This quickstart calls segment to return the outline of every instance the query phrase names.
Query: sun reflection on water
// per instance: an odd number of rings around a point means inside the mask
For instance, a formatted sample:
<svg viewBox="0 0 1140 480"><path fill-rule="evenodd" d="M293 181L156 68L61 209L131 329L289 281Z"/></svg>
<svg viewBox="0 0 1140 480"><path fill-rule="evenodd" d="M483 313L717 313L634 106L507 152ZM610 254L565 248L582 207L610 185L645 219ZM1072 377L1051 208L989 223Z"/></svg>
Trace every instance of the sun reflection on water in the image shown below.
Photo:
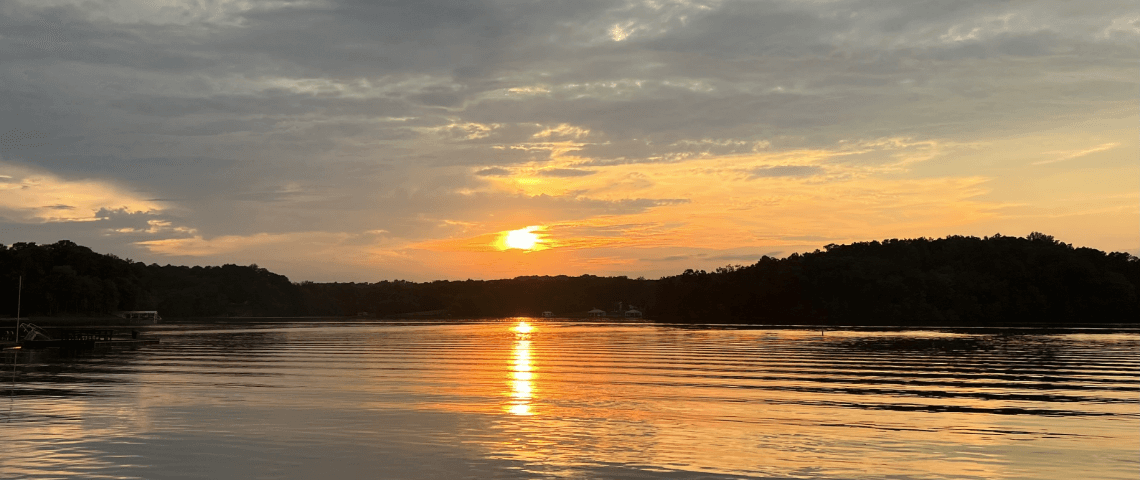
<svg viewBox="0 0 1140 480"><path fill-rule="evenodd" d="M0 390L0 425L0 478L159 478L195 459L210 459L205 474L246 470L281 471L327 469L321 458L346 458L350 475L417 480L462 475L484 478L781 478L946 477L983 480L1099 478L1135 478L1136 422L1137 334L997 336L959 333L831 331L682 329L669 326L574 324L515 317L502 323L418 325L349 325L315 328L303 323L272 328L176 326L162 334L163 345L88 355L61 355L53 349L20 353L17 383L0 375L0 388L14 388L14 408L4 417L6 391ZM27 361L41 370L60 369L65 375L23 375ZM139 456L139 444L115 439L147 438L147 455ZM298 455L248 455L289 450ZM1046 375L1049 382L1021 380Z"/></svg>
<svg viewBox="0 0 1140 480"><path fill-rule="evenodd" d="M510 374L511 400L507 410L511 413L517 415L533 415L531 408L531 403L533 396L533 381L534 377L533 368L530 361L530 351L531 345L530 334L533 330L532 326L525 321L521 321L510 329L515 332L515 342L513 350L511 369Z"/></svg>

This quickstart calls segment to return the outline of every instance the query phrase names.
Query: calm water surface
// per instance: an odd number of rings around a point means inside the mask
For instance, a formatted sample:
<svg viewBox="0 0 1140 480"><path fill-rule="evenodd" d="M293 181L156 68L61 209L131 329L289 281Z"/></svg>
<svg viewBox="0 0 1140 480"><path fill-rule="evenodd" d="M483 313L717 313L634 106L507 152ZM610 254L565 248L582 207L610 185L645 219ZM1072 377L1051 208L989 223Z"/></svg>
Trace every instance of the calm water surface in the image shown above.
<svg viewBox="0 0 1140 480"><path fill-rule="evenodd" d="M1140 335L966 335L931 332L830 332L786 330L686 329L644 324L583 324L511 319L471 324L297 323L164 326L151 331L163 344L132 349L67 353L50 350L5 352L0 413L0 478L823 478L1140 479Z"/></svg>

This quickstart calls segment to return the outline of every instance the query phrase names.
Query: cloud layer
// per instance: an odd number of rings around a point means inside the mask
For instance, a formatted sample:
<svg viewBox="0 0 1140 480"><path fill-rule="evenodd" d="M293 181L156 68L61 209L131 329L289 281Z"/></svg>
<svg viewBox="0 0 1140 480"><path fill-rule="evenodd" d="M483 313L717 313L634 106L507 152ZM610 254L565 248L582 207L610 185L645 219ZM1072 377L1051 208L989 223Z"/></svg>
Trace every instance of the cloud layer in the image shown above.
<svg viewBox="0 0 1140 480"><path fill-rule="evenodd" d="M742 254L810 249L826 243L888 237L1047 232L1067 241L1109 250L1136 250L1139 225L1136 58L1140 57L1140 7L1128 1L1072 2L801 1L388 1L344 0L247 1L11 0L0 5L0 242L70 240L151 262L256 263L302 280L483 277L524 274L658 274L707 267ZM542 225L558 247L528 254L471 251L462 245L527 225Z"/></svg>

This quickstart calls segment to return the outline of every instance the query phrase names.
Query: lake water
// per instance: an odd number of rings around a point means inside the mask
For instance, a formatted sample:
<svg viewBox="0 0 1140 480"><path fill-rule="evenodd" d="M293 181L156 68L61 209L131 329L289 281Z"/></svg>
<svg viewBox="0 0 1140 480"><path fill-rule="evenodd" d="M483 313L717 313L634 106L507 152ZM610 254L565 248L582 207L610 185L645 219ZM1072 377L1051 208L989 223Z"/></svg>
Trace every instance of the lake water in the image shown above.
<svg viewBox="0 0 1140 480"><path fill-rule="evenodd" d="M4 353L0 410L0 478L606 478L817 478L1140 479L1140 334L974 335L927 332L860 332L789 330L692 329L646 324L588 324L507 318L503 321L460 324L334 323L278 323L157 326L146 333L161 338L162 345L71 353L48 350Z"/></svg>

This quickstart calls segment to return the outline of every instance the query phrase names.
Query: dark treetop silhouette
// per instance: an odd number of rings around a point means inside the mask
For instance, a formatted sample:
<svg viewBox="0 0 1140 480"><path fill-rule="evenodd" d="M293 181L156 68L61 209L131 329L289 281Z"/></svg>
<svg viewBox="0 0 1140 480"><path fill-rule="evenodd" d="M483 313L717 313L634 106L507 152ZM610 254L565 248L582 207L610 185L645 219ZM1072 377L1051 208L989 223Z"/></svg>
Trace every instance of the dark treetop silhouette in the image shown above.
<svg viewBox="0 0 1140 480"><path fill-rule="evenodd" d="M688 270L680 275L653 280L590 276L536 276L486 281L439 281L419 283L398 280L373 283L294 283L257 265L209 267L149 265L95 252L66 240L48 245L21 243L0 247L0 291L15 292L19 275L24 277L24 310L27 315L90 315L122 310L159 310L165 318L201 316L340 316L368 312L370 316L389 316L428 311L453 318L535 315L547 310L559 313L583 313L597 306L612 311L619 302L635 305L653 319L672 322L720 323L884 325L998 325L1020 323L1135 323L1140 316L1140 261L1132 255L1071 246L1035 232L1024 238L996 235L985 238L954 236L941 239L887 240L838 245L781 259L763 257L754 265L721 267L712 272ZM15 295L0 295L0 315L15 313Z"/></svg>
<svg viewBox="0 0 1140 480"><path fill-rule="evenodd" d="M996 235L985 238L953 236L942 239L918 239L863 242L849 245L828 245L825 250L779 259L764 257L755 265L719 268L716 272L691 271L659 281L654 312L657 318L683 322L878 325L995 325L1015 323L1132 323L1140 320L1140 304L1137 294L1140 283L1140 261L1129 253L1106 253L1094 249L1073 247L1036 232L1025 238Z"/></svg>

